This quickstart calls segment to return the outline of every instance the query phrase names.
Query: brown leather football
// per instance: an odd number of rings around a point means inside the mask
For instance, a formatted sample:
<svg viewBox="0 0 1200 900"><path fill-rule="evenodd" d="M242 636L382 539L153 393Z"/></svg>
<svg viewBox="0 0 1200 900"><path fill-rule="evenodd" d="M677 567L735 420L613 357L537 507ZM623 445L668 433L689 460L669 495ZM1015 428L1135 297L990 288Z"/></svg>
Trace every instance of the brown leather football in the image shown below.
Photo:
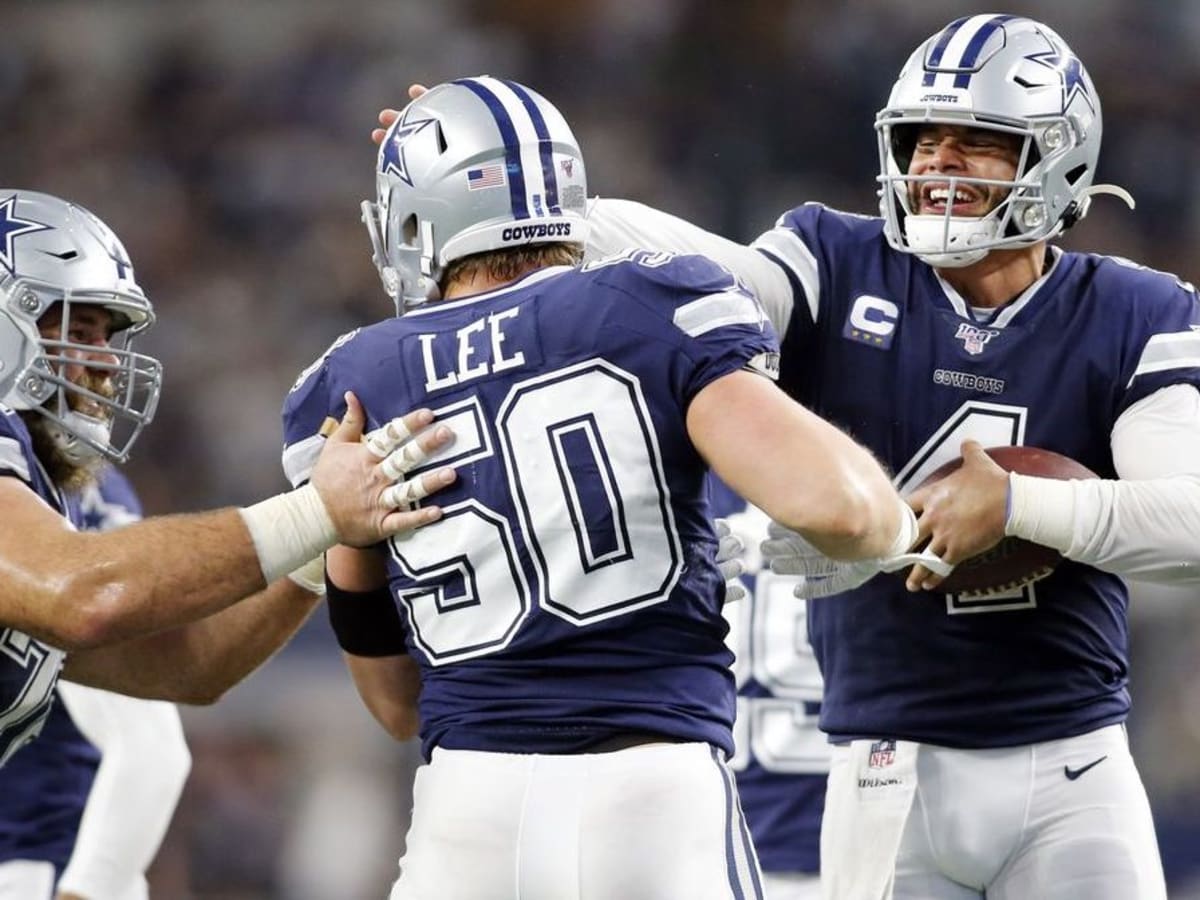
<svg viewBox="0 0 1200 900"><path fill-rule="evenodd" d="M1049 575L1062 558L1056 550L1018 538L1006 537L1000 543L983 553L960 562L949 576L936 588L937 592L979 596L1013 590ZM985 449L986 453L1004 470L1021 474L1060 479L1081 479L1099 477L1093 471L1067 456L1041 448L1018 446L1002 446ZM958 469L963 461L957 458L936 469L921 483L920 487L937 482Z"/></svg>

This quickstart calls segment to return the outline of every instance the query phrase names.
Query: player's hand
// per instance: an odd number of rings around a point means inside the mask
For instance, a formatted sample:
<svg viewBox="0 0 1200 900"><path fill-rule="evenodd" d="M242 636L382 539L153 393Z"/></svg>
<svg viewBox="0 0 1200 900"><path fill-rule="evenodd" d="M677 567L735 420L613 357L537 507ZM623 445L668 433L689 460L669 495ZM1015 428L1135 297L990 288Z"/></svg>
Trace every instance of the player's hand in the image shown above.
<svg viewBox="0 0 1200 900"><path fill-rule="evenodd" d="M352 546L369 546L395 534L434 522L442 516L438 506L412 507L413 503L454 482L457 475L452 467L439 468L410 481L404 475L453 440L453 433L445 424L430 428L434 414L425 408L392 420L363 438L365 417L361 404L351 392L346 394L347 412L336 430L328 438L310 476L343 543Z"/></svg>
<svg viewBox="0 0 1200 900"><path fill-rule="evenodd" d="M378 115L378 120L381 127L373 129L371 136L372 141L377 145L381 144L388 129L400 117L400 111L392 108L384 108ZM423 85L415 83L408 88L408 95L410 100L414 100L427 92L428 88Z"/></svg>
<svg viewBox="0 0 1200 900"><path fill-rule="evenodd" d="M715 521L716 530L719 541L716 562L725 585L725 603L743 600L748 594L746 587L739 577L747 572L744 556L746 548L742 539L732 531L727 520L718 517Z"/></svg>
<svg viewBox="0 0 1200 900"><path fill-rule="evenodd" d="M952 566L989 549L1004 539L1008 488L1008 473L993 461L977 441L967 440L961 446L963 465L950 475L913 493L907 500L918 515L918 545ZM908 576L906 585L909 591L935 590L948 573L938 573L918 564Z"/></svg>
<svg viewBox="0 0 1200 900"><path fill-rule="evenodd" d="M911 565L923 564L945 576L953 569L931 553L918 553L910 552L890 557L850 561L832 559L816 548L801 535L775 522L771 522L768 529L768 538L760 545L764 563L776 574L802 577L793 592L797 597L808 599L828 596L857 588L882 572L898 571Z"/></svg>

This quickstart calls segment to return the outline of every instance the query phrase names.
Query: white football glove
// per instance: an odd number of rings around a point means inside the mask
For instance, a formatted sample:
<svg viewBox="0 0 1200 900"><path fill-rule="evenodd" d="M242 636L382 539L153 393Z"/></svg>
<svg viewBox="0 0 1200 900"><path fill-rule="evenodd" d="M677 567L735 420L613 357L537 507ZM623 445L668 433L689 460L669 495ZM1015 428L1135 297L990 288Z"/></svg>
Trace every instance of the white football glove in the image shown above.
<svg viewBox="0 0 1200 900"><path fill-rule="evenodd" d="M746 548L741 538L731 530L727 520L718 517L714 522L719 542L716 561L725 584L725 602L734 602L744 599L748 593L740 577L746 572L744 553Z"/></svg>
<svg viewBox="0 0 1200 900"><path fill-rule="evenodd" d="M764 561L774 573L803 577L794 590L795 596L807 599L823 597L853 589L863 584L881 572L894 572L918 563L944 577L950 574L954 567L945 563L936 555L930 552L906 552L883 557L851 561L834 560L822 553L798 533L772 521L768 528L768 538L760 545Z"/></svg>

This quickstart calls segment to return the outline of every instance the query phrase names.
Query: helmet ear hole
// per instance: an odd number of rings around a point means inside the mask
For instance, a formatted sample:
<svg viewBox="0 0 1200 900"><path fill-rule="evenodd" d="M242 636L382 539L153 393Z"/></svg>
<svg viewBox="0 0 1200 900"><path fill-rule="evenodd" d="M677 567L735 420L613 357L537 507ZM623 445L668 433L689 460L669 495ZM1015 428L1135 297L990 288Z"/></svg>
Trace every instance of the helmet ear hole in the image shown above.
<svg viewBox="0 0 1200 900"><path fill-rule="evenodd" d="M413 246L416 244L418 235L418 223L416 214L414 213L408 216L401 225L401 229L400 236L404 245L409 246Z"/></svg>

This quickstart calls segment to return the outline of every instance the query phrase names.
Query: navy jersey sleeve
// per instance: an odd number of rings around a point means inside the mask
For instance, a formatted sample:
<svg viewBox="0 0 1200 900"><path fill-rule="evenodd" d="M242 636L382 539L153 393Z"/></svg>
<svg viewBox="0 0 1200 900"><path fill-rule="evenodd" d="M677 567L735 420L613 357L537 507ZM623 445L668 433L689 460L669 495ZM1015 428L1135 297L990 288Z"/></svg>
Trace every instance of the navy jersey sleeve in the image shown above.
<svg viewBox="0 0 1200 900"><path fill-rule="evenodd" d="M283 471L294 488L307 481L325 440L322 431L328 418L340 419L345 411L345 403L341 395L332 396L330 366L331 358L337 350L359 333L357 329L339 337L319 358L302 371L285 399L282 414L284 445L282 459Z"/></svg>
<svg viewBox="0 0 1200 900"><path fill-rule="evenodd" d="M610 267L601 280L610 288L628 296L633 302L620 308L620 327L643 334L650 352L664 352L663 343L687 360L686 370L681 373L680 396L685 406L697 393L714 380L739 369L749 369L775 380L778 366L778 340L774 330L754 296L746 290L730 272L704 256L675 255L637 251L622 264ZM603 267L610 261L592 264Z"/></svg>
<svg viewBox="0 0 1200 900"><path fill-rule="evenodd" d="M0 405L0 477L17 478L53 509L67 518L75 528L81 525L77 504L50 481L45 469L38 462L30 432L24 421L15 411Z"/></svg>
<svg viewBox="0 0 1200 900"><path fill-rule="evenodd" d="M778 337L783 348L781 383L802 402L811 402L808 363L821 355L823 343L836 337L845 317L844 303L857 291L846 279L847 272L853 277L882 268L881 254L886 251L886 242L882 241L882 219L836 210L811 201L782 214L773 228L759 237L752 245L784 270L793 286L793 300L786 328Z"/></svg>
<svg viewBox="0 0 1200 900"><path fill-rule="evenodd" d="M1124 391L1117 404L1118 413L1165 386L1182 383L1200 387L1200 300L1194 287L1168 274L1149 270L1120 259L1105 259L1098 268L1097 276L1111 275L1115 288L1103 293L1127 310L1128 325L1124 330L1125 344L1122 356L1121 381Z"/></svg>
<svg viewBox="0 0 1200 900"><path fill-rule="evenodd" d="M0 476L16 477L33 487L33 453L29 432L17 413L6 407L0 407Z"/></svg>

